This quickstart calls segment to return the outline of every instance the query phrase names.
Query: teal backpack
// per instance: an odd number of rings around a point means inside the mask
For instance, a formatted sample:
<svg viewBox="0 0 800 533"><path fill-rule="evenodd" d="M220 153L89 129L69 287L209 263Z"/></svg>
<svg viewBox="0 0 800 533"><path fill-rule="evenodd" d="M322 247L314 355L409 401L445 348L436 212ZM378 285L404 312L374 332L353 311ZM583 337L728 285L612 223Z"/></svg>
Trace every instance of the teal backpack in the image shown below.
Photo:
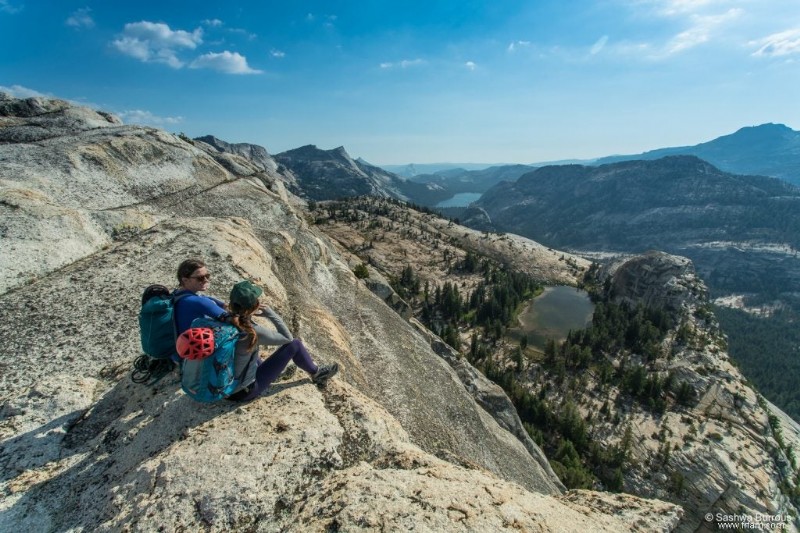
<svg viewBox="0 0 800 533"><path fill-rule="evenodd" d="M136 383L147 383L154 384L173 369L172 355L177 356L175 345L177 333L174 310L175 304L190 293L186 293L175 296L164 285L151 285L146 288L142 297L142 303L139 315L140 338L143 354L134 361L131 379Z"/></svg>
<svg viewBox="0 0 800 533"><path fill-rule="evenodd" d="M212 354L202 359L183 359L181 370L181 382L183 391L190 397L199 402L208 403L213 402L226 398L237 388L255 356L255 351L250 362L244 368L241 375L235 377L235 349L241 333L235 326L214 320L210 318L201 317L192 321L192 328L208 328L213 331L214 341L214 350Z"/></svg>
<svg viewBox="0 0 800 533"><path fill-rule="evenodd" d="M142 349L145 354L152 358L159 359L167 359L176 354L175 343L177 336L177 331L174 312L175 304L190 293L187 292L174 297L166 286L160 285L151 285L145 289L142 299L142 305L139 315L140 336Z"/></svg>

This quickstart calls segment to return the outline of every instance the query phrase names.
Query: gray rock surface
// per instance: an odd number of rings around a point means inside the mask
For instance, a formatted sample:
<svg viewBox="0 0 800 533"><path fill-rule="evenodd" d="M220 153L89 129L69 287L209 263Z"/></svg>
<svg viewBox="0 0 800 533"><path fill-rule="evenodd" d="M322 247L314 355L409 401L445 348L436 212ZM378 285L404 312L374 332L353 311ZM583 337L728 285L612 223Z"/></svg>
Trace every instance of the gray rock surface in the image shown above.
<svg viewBox="0 0 800 533"><path fill-rule="evenodd" d="M273 171L277 170L277 164L264 147L257 145L246 143L229 143L210 135L199 137L193 140L208 144L221 152L235 154L247 159L259 167L266 171Z"/></svg>
<svg viewBox="0 0 800 533"><path fill-rule="evenodd" d="M633 305L641 304L647 307L660 308L676 313L700 298L707 299L707 292L703 283L696 275L693 264L689 259L656 251L652 251L642 255L612 263L608 270L611 277L611 296L618 301L623 301Z"/></svg>
<svg viewBox="0 0 800 533"><path fill-rule="evenodd" d="M0 530L101 530L315 531L415 527L430 530L524 529L534 531L619 531L633 523L641 530L671 530L681 513L673 504L593 493L560 495L559 484L520 441L477 404L450 365L432 351L429 340L368 290L354 275L327 238L308 227L281 186L271 182L257 166L236 155L236 175L200 147L154 129L100 123L100 117L44 100L30 105L3 98L6 115L0 118L0 188L3 255L0 336L9 340L0 363L2 419L0 423ZM139 352L137 319L140 291L152 282L173 285L175 264L188 256L204 257L214 275L211 294L224 299L231 284L246 278L263 285L270 304L290 322L319 362L340 362L343 372L325 389L314 388L306 376L297 375L274 386L269 395L246 405L193 403L180 391L176 373L150 387L131 383L126 375ZM15 140L17 133L42 129L35 144ZM53 126L35 109L54 105Z"/></svg>

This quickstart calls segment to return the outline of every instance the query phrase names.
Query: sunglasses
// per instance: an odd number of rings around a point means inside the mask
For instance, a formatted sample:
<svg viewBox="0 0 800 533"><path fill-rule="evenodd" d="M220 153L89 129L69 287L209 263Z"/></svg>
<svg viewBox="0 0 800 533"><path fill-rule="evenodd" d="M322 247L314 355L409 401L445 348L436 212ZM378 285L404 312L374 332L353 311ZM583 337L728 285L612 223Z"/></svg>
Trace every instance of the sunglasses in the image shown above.
<svg viewBox="0 0 800 533"><path fill-rule="evenodd" d="M211 273L199 276L190 276L191 279L195 279L202 282L206 281L211 279Z"/></svg>

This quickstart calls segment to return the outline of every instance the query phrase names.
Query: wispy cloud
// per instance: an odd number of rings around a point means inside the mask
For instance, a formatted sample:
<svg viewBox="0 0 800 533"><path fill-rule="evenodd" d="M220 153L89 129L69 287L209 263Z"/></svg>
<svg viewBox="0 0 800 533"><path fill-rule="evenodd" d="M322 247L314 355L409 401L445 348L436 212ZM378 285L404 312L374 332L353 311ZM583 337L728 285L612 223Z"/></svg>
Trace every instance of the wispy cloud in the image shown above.
<svg viewBox="0 0 800 533"><path fill-rule="evenodd" d="M685 14L690 13L695 13L711 5L723 3L730 3L730 0L651 0L656 6L659 12L668 16Z"/></svg>
<svg viewBox="0 0 800 533"><path fill-rule="evenodd" d="M202 24L209 27L219 27L224 25L223 21L219 19L206 19L202 21Z"/></svg>
<svg viewBox="0 0 800 533"><path fill-rule="evenodd" d="M749 43L759 48L751 55L758 57L776 57L800 54L800 28L796 28L776 33L756 41Z"/></svg>
<svg viewBox="0 0 800 533"><path fill-rule="evenodd" d="M411 60L405 59L398 62L386 62L380 63L380 68L384 69L401 68L403 69L411 67L418 66L425 64L426 62L425 60L419 58Z"/></svg>
<svg viewBox="0 0 800 533"><path fill-rule="evenodd" d="M511 42L508 46L507 50L510 54L522 48L526 48L530 46L532 42L528 41L519 40Z"/></svg>
<svg viewBox="0 0 800 533"><path fill-rule="evenodd" d="M8 0L0 0L0 11L5 13L14 14L19 12L23 10L24 4L20 4L14 5Z"/></svg>
<svg viewBox="0 0 800 533"><path fill-rule="evenodd" d="M228 31L231 33L238 34L244 37L250 41L257 39L257 34L249 32L248 30L240 28L230 28Z"/></svg>
<svg viewBox="0 0 800 533"><path fill-rule="evenodd" d="M337 15L320 15L312 13L307 13L305 20L309 23L313 23L319 21L324 27L328 28L332 28L338 17Z"/></svg>
<svg viewBox="0 0 800 533"><path fill-rule="evenodd" d="M476 63L472 61L467 61L464 65L465 67L471 71L474 71L477 67Z"/></svg>
<svg viewBox="0 0 800 533"><path fill-rule="evenodd" d="M209 53L202 55L196 59L190 64L190 68L206 68L230 74L260 74L262 71L254 69L249 66L245 57L235 52L224 51L220 53Z"/></svg>
<svg viewBox="0 0 800 533"><path fill-rule="evenodd" d="M271 57L278 58L284 58L286 54L282 50L272 49L270 52Z"/></svg>
<svg viewBox="0 0 800 533"><path fill-rule="evenodd" d="M92 28L96 25L91 15L91 8L86 7L75 10L66 20L65 25L78 29L86 28L87 29Z"/></svg>
<svg viewBox="0 0 800 533"><path fill-rule="evenodd" d="M590 55L595 55L599 53L606 45L609 39L607 35L604 35L596 41L593 45L590 50Z"/></svg>
<svg viewBox="0 0 800 533"><path fill-rule="evenodd" d="M0 85L0 91L8 94L16 98L45 97L53 97L51 96L32 89L19 85L4 86Z"/></svg>
<svg viewBox="0 0 800 533"><path fill-rule="evenodd" d="M191 32L180 30L172 30L167 24L142 21L138 22L125 24L123 35L118 39L113 41L112 45L120 52L144 62L154 62L166 64L173 68L181 68L185 64L177 56L178 49L195 49L202 41L203 30L198 28Z"/></svg>
<svg viewBox="0 0 800 533"><path fill-rule="evenodd" d="M177 117L162 117L155 115L149 111L143 110L128 110L118 113L118 115L125 123L132 124L138 124L155 126L159 127L161 126L178 124L183 122L184 118L179 116Z"/></svg>
<svg viewBox="0 0 800 533"><path fill-rule="evenodd" d="M727 23L742 16L744 11L738 8L732 8L722 14L712 15L704 15L692 14L690 17L690 27L673 37L666 46L665 51L667 55L671 55L710 41L723 27Z"/></svg>

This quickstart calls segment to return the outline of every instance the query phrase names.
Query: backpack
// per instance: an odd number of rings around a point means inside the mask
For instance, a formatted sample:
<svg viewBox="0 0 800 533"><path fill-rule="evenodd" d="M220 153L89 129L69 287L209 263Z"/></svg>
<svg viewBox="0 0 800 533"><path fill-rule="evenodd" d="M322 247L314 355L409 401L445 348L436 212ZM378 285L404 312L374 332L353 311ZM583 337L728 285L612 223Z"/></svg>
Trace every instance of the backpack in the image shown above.
<svg viewBox="0 0 800 533"><path fill-rule="evenodd" d="M167 359L176 354L175 343L177 336L177 329L174 312L175 304L190 293L185 293L174 297L164 285L151 285L145 289L142 298L142 305L139 315L140 336L143 353L155 359Z"/></svg>
<svg viewBox="0 0 800 533"><path fill-rule="evenodd" d="M183 359L181 367L181 383L183 391L194 400L205 403L214 402L225 398L231 394L239 385L250 365L246 365L241 375L235 377L235 349L240 336L240 331L234 326L210 318L203 317L193 320L191 328L210 328L214 334L214 351L210 356L200 359Z"/></svg>
<svg viewBox="0 0 800 533"><path fill-rule="evenodd" d="M175 344L177 333L174 312L175 304L189 293L173 296L167 287L160 285L151 285L146 288L142 296L142 304L139 314L140 337L143 354L134 361L131 378L134 383L144 383L153 380L150 384L154 384L174 368L171 356L176 355Z"/></svg>

